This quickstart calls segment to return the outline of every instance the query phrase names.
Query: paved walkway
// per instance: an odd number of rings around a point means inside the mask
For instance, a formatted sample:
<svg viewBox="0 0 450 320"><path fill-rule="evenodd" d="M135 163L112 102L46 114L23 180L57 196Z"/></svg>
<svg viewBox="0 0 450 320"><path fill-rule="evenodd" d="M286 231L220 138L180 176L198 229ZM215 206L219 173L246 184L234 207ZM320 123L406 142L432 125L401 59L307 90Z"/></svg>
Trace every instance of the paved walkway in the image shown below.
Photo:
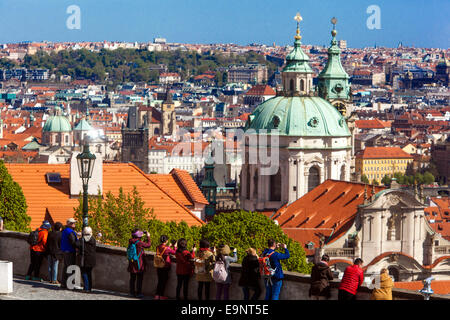
<svg viewBox="0 0 450 320"><path fill-rule="evenodd" d="M51 284L47 282L39 282L23 279L25 278L14 277L13 282L13 293L6 295L0 295L0 300L150 300L153 298L147 296L142 299L133 298L124 293L120 293L93 289L92 293L85 293L80 290L66 290L60 289L59 285Z"/></svg>

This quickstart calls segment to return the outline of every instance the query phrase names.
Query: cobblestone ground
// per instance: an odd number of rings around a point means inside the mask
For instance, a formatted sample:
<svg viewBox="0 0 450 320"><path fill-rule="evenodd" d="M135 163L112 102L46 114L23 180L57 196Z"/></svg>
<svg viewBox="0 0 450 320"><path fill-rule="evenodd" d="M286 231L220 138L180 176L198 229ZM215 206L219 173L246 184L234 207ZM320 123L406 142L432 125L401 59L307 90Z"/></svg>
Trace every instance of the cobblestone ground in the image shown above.
<svg viewBox="0 0 450 320"><path fill-rule="evenodd" d="M51 284L47 282L38 282L16 277L13 280L13 293L6 295L0 295L0 300L151 300L152 298L147 296L142 299L138 299L127 295L128 294L93 289L92 293L85 293L80 290L66 290L60 289L59 285Z"/></svg>

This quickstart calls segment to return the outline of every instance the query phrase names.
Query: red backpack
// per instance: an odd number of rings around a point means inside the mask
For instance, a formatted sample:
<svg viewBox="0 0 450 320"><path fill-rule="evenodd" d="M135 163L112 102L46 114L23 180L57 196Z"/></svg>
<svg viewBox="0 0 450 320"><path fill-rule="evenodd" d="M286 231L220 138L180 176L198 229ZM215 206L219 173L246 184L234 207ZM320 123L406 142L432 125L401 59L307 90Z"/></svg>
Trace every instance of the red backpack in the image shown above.
<svg viewBox="0 0 450 320"><path fill-rule="evenodd" d="M270 261L270 256L276 251L273 251L273 252L267 255L260 257L259 258L260 272L261 276L265 279L270 279L275 273L276 269L272 268Z"/></svg>

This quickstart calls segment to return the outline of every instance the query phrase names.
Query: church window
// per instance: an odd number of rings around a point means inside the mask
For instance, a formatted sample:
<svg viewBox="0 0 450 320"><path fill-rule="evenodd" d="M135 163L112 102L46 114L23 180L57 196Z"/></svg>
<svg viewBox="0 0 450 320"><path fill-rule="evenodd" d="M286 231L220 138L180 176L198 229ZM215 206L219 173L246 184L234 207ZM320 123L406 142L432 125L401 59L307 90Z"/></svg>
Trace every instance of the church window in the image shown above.
<svg viewBox="0 0 450 320"><path fill-rule="evenodd" d="M308 174L309 172L308 179L308 192L312 190L320 184L320 173L318 168L314 166L310 168Z"/></svg>
<svg viewBox="0 0 450 320"><path fill-rule="evenodd" d="M294 81L292 78L290 81L290 91L294 91L295 90Z"/></svg>
<svg viewBox="0 0 450 320"><path fill-rule="evenodd" d="M281 201L281 168L278 168L278 170L276 174L270 176L270 201Z"/></svg>
<svg viewBox="0 0 450 320"><path fill-rule="evenodd" d="M304 81L302 78L300 81L300 91L304 91L305 90L304 87Z"/></svg>

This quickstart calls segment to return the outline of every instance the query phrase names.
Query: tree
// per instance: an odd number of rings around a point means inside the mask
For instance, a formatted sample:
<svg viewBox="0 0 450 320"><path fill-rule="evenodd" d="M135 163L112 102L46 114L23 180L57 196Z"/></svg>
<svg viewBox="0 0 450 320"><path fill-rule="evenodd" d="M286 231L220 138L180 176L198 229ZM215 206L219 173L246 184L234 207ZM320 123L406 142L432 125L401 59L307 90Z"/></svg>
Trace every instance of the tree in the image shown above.
<svg viewBox="0 0 450 320"><path fill-rule="evenodd" d="M385 186L389 186L391 184L392 180L388 175L385 175L381 181L381 184L382 182Z"/></svg>
<svg viewBox="0 0 450 320"><path fill-rule="evenodd" d="M25 197L19 184L13 180L2 160L0 160L0 215L4 221L4 228L8 230L22 232L30 232L30 225L31 219L27 214L27 206Z"/></svg>
<svg viewBox="0 0 450 320"><path fill-rule="evenodd" d="M426 184L431 184L435 182L435 177L432 173L427 171L423 175L423 183Z"/></svg>
<svg viewBox="0 0 450 320"><path fill-rule="evenodd" d="M361 182L368 184L369 184L369 180L367 176L364 174L361 176Z"/></svg>
<svg viewBox="0 0 450 320"><path fill-rule="evenodd" d="M282 261L283 268L290 271L294 271L304 273L310 273L312 267L306 260L306 254L301 244L289 238L275 222L262 214L255 212L250 212L241 210L230 213L219 214L214 217L212 221L202 227L201 232L202 237L210 241L211 245L217 246L223 243L236 248L238 252L238 260L241 262L248 248L255 248L259 254L267 247L267 240L272 239L278 242L287 244L291 257Z"/></svg>
<svg viewBox="0 0 450 320"><path fill-rule="evenodd" d="M373 179L371 184L375 185L379 185L379 182L375 179Z"/></svg>

